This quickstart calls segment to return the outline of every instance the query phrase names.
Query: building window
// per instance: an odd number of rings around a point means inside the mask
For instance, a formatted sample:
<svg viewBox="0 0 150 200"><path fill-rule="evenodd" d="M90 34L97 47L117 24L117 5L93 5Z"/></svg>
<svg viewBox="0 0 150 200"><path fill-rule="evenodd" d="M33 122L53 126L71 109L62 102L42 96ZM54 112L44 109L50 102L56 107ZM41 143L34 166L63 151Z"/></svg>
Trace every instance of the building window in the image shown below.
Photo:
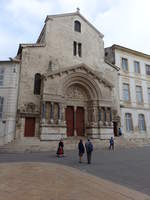
<svg viewBox="0 0 150 200"><path fill-rule="evenodd" d="M74 23L74 30L78 32L81 32L81 23L80 22L76 20Z"/></svg>
<svg viewBox="0 0 150 200"><path fill-rule="evenodd" d="M145 120L144 115L143 114L139 114L138 119L138 126L140 131L146 131Z"/></svg>
<svg viewBox="0 0 150 200"><path fill-rule="evenodd" d="M124 101L129 101L130 99L129 88L129 84L123 83L123 97Z"/></svg>
<svg viewBox="0 0 150 200"><path fill-rule="evenodd" d="M132 115L130 113L126 113L125 116L126 130L128 132L133 131L133 126L132 119Z"/></svg>
<svg viewBox="0 0 150 200"><path fill-rule="evenodd" d="M142 93L142 87L140 86L136 86L136 95L137 103L142 103L143 102Z"/></svg>
<svg viewBox="0 0 150 200"><path fill-rule="evenodd" d="M146 89L148 90L148 102L150 105L150 88Z"/></svg>
<svg viewBox="0 0 150 200"><path fill-rule="evenodd" d="M135 73L140 73L140 63L138 61L134 61L134 69Z"/></svg>
<svg viewBox="0 0 150 200"><path fill-rule="evenodd" d="M80 58L82 55L82 44L80 43L78 43L78 54Z"/></svg>
<svg viewBox="0 0 150 200"><path fill-rule="evenodd" d="M128 71L128 60L126 58L122 58L122 68L124 71Z"/></svg>
<svg viewBox="0 0 150 200"><path fill-rule="evenodd" d="M73 55L75 56L79 55L77 56L82 57L82 44L81 43L77 43L75 40L73 43Z"/></svg>
<svg viewBox="0 0 150 200"><path fill-rule="evenodd" d="M34 94L39 95L40 95L41 87L41 76L38 72L36 75L35 73L34 86Z"/></svg>
<svg viewBox="0 0 150 200"><path fill-rule="evenodd" d="M0 69L0 86L3 86L4 74L4 69Z"/></svg>
<svg viewBox="0 0 150 200"><path fill-rule="evenodd" d="M3 113L3 107L4 101L4 97L0 97L0 119L2 119Z"/></svg>
<svg viewBox="0 0 150 200"><path fill-rule="evenodd" d="M146 74L149 75L150 75L150 65L146 64Z"/></svg>
<svg viewBox="0 0 150 200"><path fill-rule="evenodd" d="M76 56L77 54L77 42L74 41L73 44L73 55Z"/></svg>

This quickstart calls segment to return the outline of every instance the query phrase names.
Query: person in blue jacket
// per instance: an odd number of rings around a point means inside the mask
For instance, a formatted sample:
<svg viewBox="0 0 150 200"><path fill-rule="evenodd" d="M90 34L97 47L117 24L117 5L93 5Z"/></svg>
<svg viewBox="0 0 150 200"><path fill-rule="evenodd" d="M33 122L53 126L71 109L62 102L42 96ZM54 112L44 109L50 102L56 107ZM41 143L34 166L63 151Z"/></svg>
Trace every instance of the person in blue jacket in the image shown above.
<svg viewBox="0 0 150 200"><path fill-rule="evenodd" d="M114 138L112 136L109 141L109 145L110 143L109 148L110 150L114 150Z"/></svg>
<svg viewBox="0 0 150 200"><path fill-rule="evenodd" d="M83 142L80 138L80 142L78 143L79 157L79 163L82 163L82 159L83 155L85 152L85 148L84 147Z"/></svg>

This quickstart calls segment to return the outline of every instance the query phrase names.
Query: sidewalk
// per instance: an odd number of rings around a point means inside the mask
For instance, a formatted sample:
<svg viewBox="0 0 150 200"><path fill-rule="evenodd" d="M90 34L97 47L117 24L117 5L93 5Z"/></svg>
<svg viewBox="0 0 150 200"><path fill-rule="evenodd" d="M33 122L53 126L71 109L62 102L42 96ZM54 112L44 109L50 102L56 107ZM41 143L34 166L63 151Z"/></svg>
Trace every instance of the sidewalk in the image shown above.
<svg viewBox="0 0 150 200"><path fill-rule="evenodd" d="M124 187L91 175L87 174L75 169L61 165L41 163L11 163L6 164L0 164L0 200L150 200L150 197L146 195L136 191L128 189Z"/></svg>

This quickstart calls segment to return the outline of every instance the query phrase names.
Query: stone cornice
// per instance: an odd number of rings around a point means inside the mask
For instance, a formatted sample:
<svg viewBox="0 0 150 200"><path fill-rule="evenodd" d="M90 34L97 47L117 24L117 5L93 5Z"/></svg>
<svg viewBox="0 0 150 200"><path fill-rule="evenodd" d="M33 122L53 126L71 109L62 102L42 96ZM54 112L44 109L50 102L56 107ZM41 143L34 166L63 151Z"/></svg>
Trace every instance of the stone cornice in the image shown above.
<svg viewBox="0 0 150 200"><path fill-rule="evenodd" d="M113 46L112 44L112 48L113 50L117 49L122 51L125 52L138 56L148 59L150 59L150 55L148 54L144 54L146 53L141 52L131 49L129 49L129 48L114 44Z"/></svg>
<svg viewBox="0 0 150 200"><path fill-rule="evenodd" d="M17 55L21 53L23 47L24 48L28 48L41 47L45 47L46 45L45 44L33 43L29 43L27 44L20 44L18 50Z"/></svg>
<svg viewBox="0 0 150 200"><path fill-rule="evenodd" d="M103 77L102 78L101 72L95 71L93 70L85 64L83 63L81 63L81 64L73 66L66 68L64 68L60 70L56 70L43 75L44 76L42 77L47 79L49 77L53 78L58 75L60 76L65 73L73 72L77 72L79 70L77 69L83 70L87 72L87 74L90 74L93 78L98 80L101 84L102 83L108 87L112 88L114 87L113 84L112 84L107 80Z"/></svg>
<svg viewBox="0 0 150 200"><path fill-rule="evenodd" d="M111 63L107 60L105 60L105 63L109 65L118 71L121 69L115 65Z"/></svg>

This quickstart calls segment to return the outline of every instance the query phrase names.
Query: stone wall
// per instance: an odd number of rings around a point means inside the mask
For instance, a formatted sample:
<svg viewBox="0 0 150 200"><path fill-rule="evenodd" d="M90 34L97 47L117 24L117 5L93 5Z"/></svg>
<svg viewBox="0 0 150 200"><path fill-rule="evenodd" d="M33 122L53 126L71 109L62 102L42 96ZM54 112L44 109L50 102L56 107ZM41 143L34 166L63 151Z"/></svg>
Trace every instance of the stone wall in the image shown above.
<svg viewBox="0 0 150 200"><path fill-rule="evenodd" d="M118 86L116 76L117 78L117 71L113 67L109 65L104 62L104 43L102 38L102 34L100 33L87 22L84 18L77 14L72 14L74 15L53 16L47 18L45 26L42 41L44 41L44 44L22 45L21 68L20 81L18 110L21 117L30 116L31 114L27 110L27 104L34 104L35 109L32 114L36 118L40 119L40 109L42 97L33 93L34 89L34 77L36 73L41 73L43 78L47 74L59 71L65 68L69 68L73 66L84 63L86 65L97 74L114 86L110 92L107 87L101 84L101 89L107 98L102 99L104 105L111 96L113 96L113 101L114 109L118 110L117 97L117 93L116 91ZM60 79L59 74L57 78L48 81L50 83L45 85L45 81L42 82L42 86L44 93L49 93L51 94L50 98L60 95ZM82 43L82 57L76 56L73 55L73 42L75 41ZM74 21L78 19L81 23L81 33L74 31ZM16 131L20 132L19 126Z"/></svg>
<svg viewBox="0 0 150 200"><path fill-rule="evenodd" d="M0 68L3 68L4 70L4 81L2 86L0 86L0 96L5 98L4 99L3 112L2 119L0 119L0 145L10 142L15 139L15 135L16 117L17 106L18 92L18 85L20 69L20 65L19 64L8 61L5 62L0 62Z"/></svg>

